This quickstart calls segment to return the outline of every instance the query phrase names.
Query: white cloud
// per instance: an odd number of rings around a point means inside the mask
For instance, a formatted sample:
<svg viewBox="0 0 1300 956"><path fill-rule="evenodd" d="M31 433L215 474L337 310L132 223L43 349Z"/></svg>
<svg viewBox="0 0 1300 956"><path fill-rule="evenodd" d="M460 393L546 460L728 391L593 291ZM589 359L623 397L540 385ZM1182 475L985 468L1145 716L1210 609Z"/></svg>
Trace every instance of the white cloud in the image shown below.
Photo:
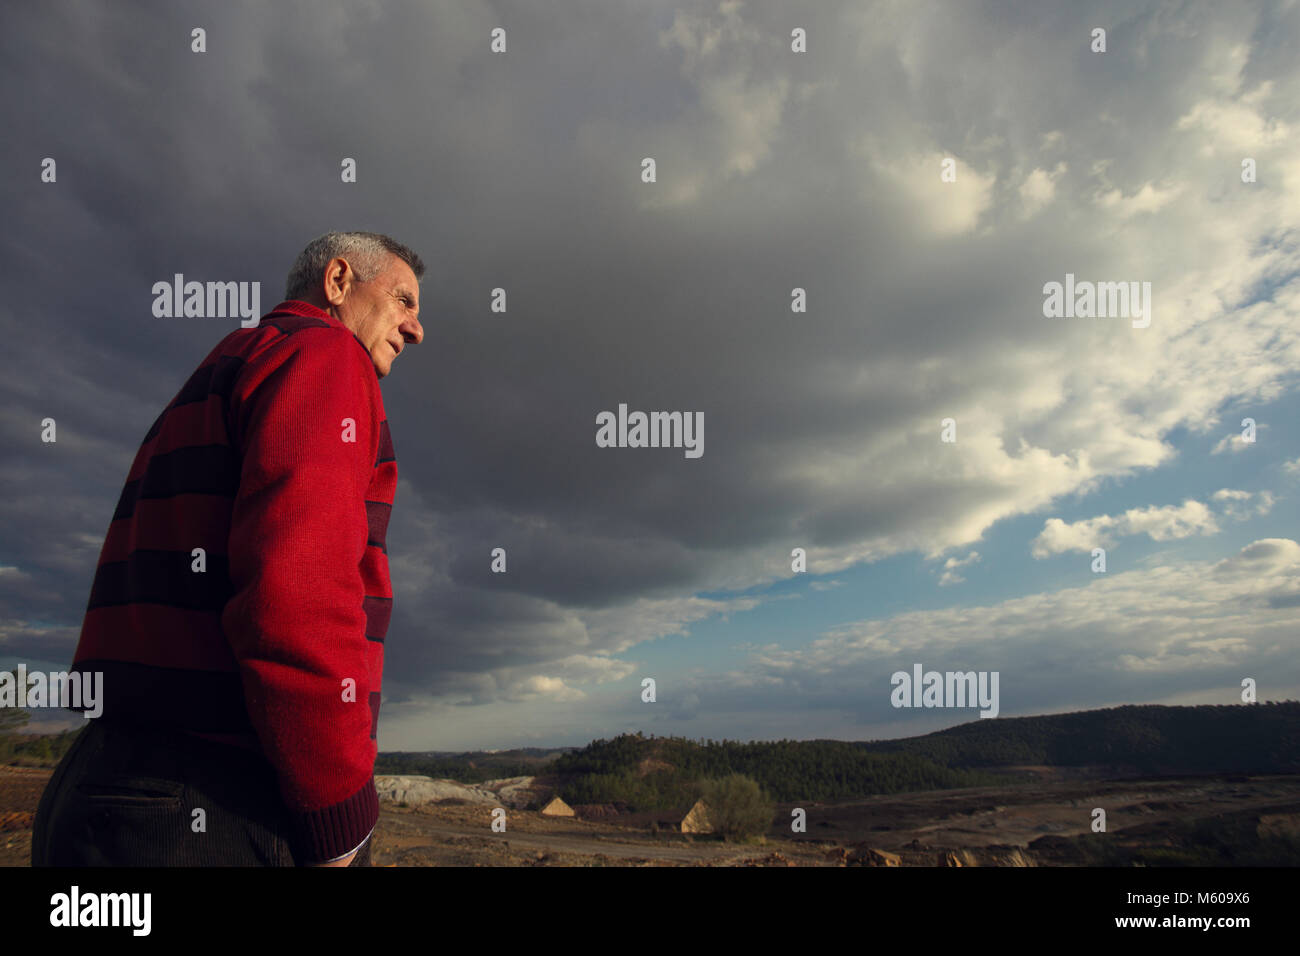
<svg viewBox="0 0 1300 956"><path fill-rule="evenodd" d="M1139 214L1156 212L1171 204L1182 192L1184 187L1177 185L1161 187L1151 183L1145 183L1132 196L1126 196L1118 189L1113 189L1099 195L1095 201L1103 209L1116 215L1123 220Z"/></svg>
<svg viewBox="0 0 1300 956"><path fill-rule="evenodd" d="M816 591L828 591L843 586L844 581L836 579L828 581L815 581L810 583L809 588Z"/></svg>
<svg viewBox="0 0 1300 956"><path fill-rule="evenodd" d="M1036 559L1071 551L1091 552L1095 547L1110 547L1117 537L1144 534L1157 541L1177 539L1199 534L1216 534L1219 529L1213 512L1203 503L1188 498L1182 505L1131 509L1119 516L1102 515L1068 524L1058 518L1047 519L1043 530L1033 542L1032 553Z"/></svg>
<svg viewBox="0 0 1300 956"><path fill-rule="evenodd" d="M1252 493L1243 490L1227 489L1220 489L1211 496L1211 499L1217 501L1244 501L1248 500L1252 497Z"/></svg>
<svg viewBox="0 0 1300 956"><path fill-rule="evenodd" d="M1257 442L1249 442L1245 440L1241 432L1233 432L1223 437L1211 450L1211 454L1218 455L1226 452L1239 453L1251 448ZM1256 428L1257 435L1263 432L1267 426L1259 423Z"/></svg>
<svg viewBox="0 0 1300 956"><path fill-rule="evenodd" d="M1056 518L1048 519L1032 545L1032 554L1036 558L1072 551L1090 552L1094 547L1110 547L1118 537L1145 534L1155 541L1175 540L1196 535L1213 535L1220 530L1217 521L1219 517L1240 520L1269 513L1276 498L1270 491L1252 492L1236 489L1221 489L1211 494L1211 500L1221 506L1217 514L1206 505L1191 498L1178 506L1170 505L1131 509L1118 516L1101 515L1071 523Z"/></svg>
<svg viewBox="0 0 1300 956"><path fill-rule="evenodd" d="M542 699L556 701L575 701L584 699L587 695L581 691L567 685L563 679L538 675L533 675L512 685L504 695L506 699L514 701L528 701Z"/></svg>
<svg viewBox="0 0 1300 956"><path fill-rule="evenodd" d="M1023 209L1022 216L1028 218L1038 213L1054 199L1056 183L1068 169L1067 165L1063 160L1050 172L1042 168L1035 168L1024 180L1018 190Z"/></svg>
<svg viewBox="0 0 1300 956"><path fill-rule="evenodd" d="M1209 134L1202 142L1202 151L1208 155L1226 154L1234 156L1256 156L1260 150L1282 145L1288 142L1291 132L1287 122L1266 114L1266 102L1275 89L1272 81L1265 81L1249 94L1238 97L1214 97L1199 101L1174 125L1178 131L1199 130Z"/></svg>
<svg viewBox="0 0 1300 956"><path fill-rule="evenodd" d="M1266 490L1256 493L1231 489L1222 489L1212 494L1212 500L1221 503L1223 516L1236 520L1245 520L1254 516L1268 514L1276 500L1272 492Z"/></svg>
<svg viewBox="0 0 1300 956"><path fill-rule="evenodd" d="M899 211L913 229L930 238L949 238L972 232L978 224L981 216L992 204L996 173L976 170L962 157L936 150L900 155L872 137L863 141L858 148L863 159L879 179L864 183L863 187L867 195L877 199L881 192L897 195L902 203ZM941 164L948 159L953 159L956 180L948 182L941 181Z"/></svg>
<svg viewBox="0 0 1300 956"><path fill-rule="evenodd" d="M966 557L962 558L951 557L946 560L943 566L944 571L938 582L939 587L944 587L966 582L964 578L956 570L982 560L977 551L971 551Z"/></svg>

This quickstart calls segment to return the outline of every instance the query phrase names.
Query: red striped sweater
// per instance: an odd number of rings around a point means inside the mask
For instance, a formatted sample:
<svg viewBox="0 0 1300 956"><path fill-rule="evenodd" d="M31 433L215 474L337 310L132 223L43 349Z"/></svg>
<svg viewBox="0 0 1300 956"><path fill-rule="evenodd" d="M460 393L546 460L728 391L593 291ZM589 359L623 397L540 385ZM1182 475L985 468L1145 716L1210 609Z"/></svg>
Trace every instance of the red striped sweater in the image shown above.
<svg viewBox="0 0 1300 956"><path fill-rule="evenodd" d="M385 536L398 474L376 372L366 349L340 321L301 300L281 303L254 328L234 330L215 347L150 428L131 468L102 548L74 662L75 670L103 672L103 716L163 725L261 751L276 770L292 823L291 840L299 862L319 862L343 856L363 842L378 820L378 804L373 779L383 657L392 599Z"/></svg>

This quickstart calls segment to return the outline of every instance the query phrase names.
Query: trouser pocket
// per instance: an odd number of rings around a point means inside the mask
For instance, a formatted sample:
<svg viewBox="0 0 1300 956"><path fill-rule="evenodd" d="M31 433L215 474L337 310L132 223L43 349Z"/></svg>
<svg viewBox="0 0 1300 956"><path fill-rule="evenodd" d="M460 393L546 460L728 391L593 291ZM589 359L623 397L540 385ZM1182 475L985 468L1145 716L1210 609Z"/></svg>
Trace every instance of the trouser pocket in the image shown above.
<svg viewBox="0 0 1300 956"><path fill-rule="evenodd" d="M184 851L189 841L189 816L184 805L184 784L178 781L124 774L85 777L74 787L67 806L65 822L87 865L130 866L178 866L187 864Z"/></svg>
<svg viewBox="0 0 1300 956"><path fill-rule="evenodd" d="M105 779L91 779L80 782L75 788L93 805L107 808L162 809L180 808L184 791L184 784L176 781L118 774Z"/></svg>

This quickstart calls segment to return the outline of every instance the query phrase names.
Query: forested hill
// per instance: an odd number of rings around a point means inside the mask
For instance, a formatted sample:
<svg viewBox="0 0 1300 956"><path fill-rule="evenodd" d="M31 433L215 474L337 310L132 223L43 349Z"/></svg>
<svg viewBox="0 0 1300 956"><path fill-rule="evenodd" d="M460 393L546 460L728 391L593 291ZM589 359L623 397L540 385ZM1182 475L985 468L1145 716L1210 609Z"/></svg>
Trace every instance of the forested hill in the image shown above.
<svg viewBox="0 0 1300 956"><path fill-rule="evenodd" d="M995 784L1007 780L992 773L995 768L1025 765L1074 766L1098 765L1151 773L1245 772L1272 773L1300 772L1300 701L1248 705L1179 707L1143 705L1038 717L982 719L924 736L890 741L782 741L747 743L622 735L558 757L552 768L566 779L564 799L578 803L620 802L643 807L676 805L689 798L693 781L739 773L754 778L775 800L832 800L887 793Z"/></svg>
<svg viewBox="0 0 1300 956"><path fill-rule="evenodd" d="M775 800L836 800L874 794L994 785L1004 780L985 771L945 768L928 759L908 754L867 752L857 744L840 741L787 741L748 743L725 741L696 742L678 738L658 738L624 734L612 740L597 740L581 750L558 757L552 767L565 781L560 794L571 804L621 804L634 811L688 807L698 794L698 781L738 773L752 778Z"/></svg>
<svg viewBox="0 0 1300 956"><path fill-rule="evenodd" d="M1300 701L1255 704L1184 706L1135 705L1056 715L1010 718L980 719L921 737L860 743L859 747L874 753L903 753L925 758L950 768L981 768L1014 765L1082 766L1089 765L1123 766L1142 772L1300 772Z"/></svg>

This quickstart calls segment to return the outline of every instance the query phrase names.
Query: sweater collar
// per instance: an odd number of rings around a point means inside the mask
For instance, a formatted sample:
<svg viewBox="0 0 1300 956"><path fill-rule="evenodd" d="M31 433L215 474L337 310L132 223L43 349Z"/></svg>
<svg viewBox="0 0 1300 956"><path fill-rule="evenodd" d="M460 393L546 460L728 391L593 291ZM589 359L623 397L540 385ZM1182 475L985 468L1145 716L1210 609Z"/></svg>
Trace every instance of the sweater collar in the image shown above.
<svg viewBox="0 0 1300 956"><path fill-rule="evenodd" d="M342 322L320 308L301 300L286 300L273 308L268 314L281 313L287 313L293 315L320 319L340 328L346 328Z"/></svg>
<svg viewBox="0 0 1300 956"><path fill-rule="evenodd" d="M351 330L338 319L318 307L301 300L285 300L272 309L268 315L278 313L320 319L337 328ZM368 357L368 351L353 332L353 339Z"/></svg>

